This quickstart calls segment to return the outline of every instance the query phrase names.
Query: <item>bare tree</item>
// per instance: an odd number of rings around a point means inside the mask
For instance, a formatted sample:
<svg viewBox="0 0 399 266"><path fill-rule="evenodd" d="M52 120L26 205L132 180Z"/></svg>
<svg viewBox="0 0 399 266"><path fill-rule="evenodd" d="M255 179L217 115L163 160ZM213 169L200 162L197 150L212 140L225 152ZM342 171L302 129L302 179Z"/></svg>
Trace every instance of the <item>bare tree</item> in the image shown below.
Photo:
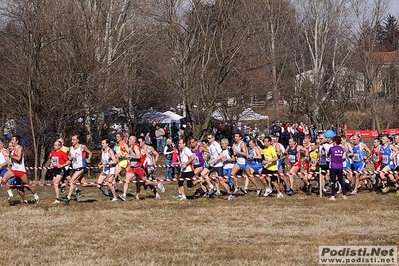
<svg viewBox="0 0 399 266"><path fill-rule="evenodd" d="M352 8L351 10L352 1L346 0L335 1L327 0L298 0L293 2L297 8L297 19L300 23L300 28L298 32L301 38L297 44L305 44L299 47L295 56L298 74L296 80L296 91L295 96L298 103L297 108L303 109L313 123L317 122L321 122L324 107L327 101L330 101L333 95L337 93L335 89L341 86L337 82L338 75L342 75L342 72L354 50L349 41L351 36L350 31L354 24ZM303 100L301 95L307 95L306 103L302 105ZM326 115L323 119L331 123Z"/></svg>
<svg viewBox="0 0 399 266"><path fill-rule="evenodd" d="M168 53L169 59L170 75L165 78L171 88L178 89L187 115L194 123L194 132L198 137L209 131L211 116L217 105L223 98L223 85L232 72L232 66L237 54L242 48L248 37L248 27L241 18L237 15L243 1L235 1L231 2L217 1L211 3L200 1L193 1L189 4L185 1L178 1L158 1L158 8L155 13L154 18L161 24L160 28L166 31L162 39L163 45Z"/></svg>
<svg viewBox="0 0 399 266"><path fill-rule="evenodd" d="M381 72L384 65L384 60L382 54L379 52L385 52L388 50L381 50L380 40L380 26L385 16L385 13L389 2L385 0L377 0L370 3L366 3L362 1L355 2L357 5L352 7L355 9L356 19L356 24L359 25L358 31L356 35L353 35L353 39L356 43L358 49L354 59L359 64L354 66L362 73L365 78L365 97L363 102L365 107L364 110L372 119L373 125L380 133L382 132L381 123L381 117L384 116L383 112L378 111L381 101L378 101L377 93L379 92L380 85L382 81L381 76ZM383 105L385 108L385 103Z"/></svg>

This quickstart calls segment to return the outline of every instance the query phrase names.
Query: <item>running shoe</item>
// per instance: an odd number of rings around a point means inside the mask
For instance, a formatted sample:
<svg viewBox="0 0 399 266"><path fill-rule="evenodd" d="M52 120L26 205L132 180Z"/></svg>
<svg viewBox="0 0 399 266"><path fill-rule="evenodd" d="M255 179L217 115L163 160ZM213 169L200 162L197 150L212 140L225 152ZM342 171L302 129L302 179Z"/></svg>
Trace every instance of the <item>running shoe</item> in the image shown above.
<svg viewBox="0 0 399 266"><path fill-rule="evenodd" d="M277 198L282 198L283 196L283 194L281 192L277 194Z"/></svg>
<svg viewBox="0 0 399 266"><path fill-rule="evenodd" d="M390 189L390 187L389 186L385 186L382 190L383 193L388 193Z"/></svg>
<svg viewBox="0 0 399 266"><path fill-rule="evenodd" d="M373 185L377 184L376 183L376 174L372 174L370 177L370 179Z"/></svg>
<svg viewBox="0 0 399 266"><path fill-rule="evenodd" d="M124 194L118 196L120 200L121 199L122 201L126 201L126 195L122 195Z"/></svg>
<svg viewBox="0 0 399 266"><path fill-rule="evenodd" d="M114 197L114 199L113 197L111 201L114 202L118 200L118 198Z"/></svg>
<svg viewBox="0 0 399 266"><path fill-rule="evenodd" d="M181 202L185 201L187 199L186 196L182 196L179 200Z"/></svg>
<svg viewBox="0 0 399 266"><path fill-rule="evenodd" d="M291 188L285 193L290 196L293 195L294 195L294 190L293 192L292 188Z"/></svg>
<svg viewBox="0 0 399 266"><path fill-rule="evenodd" d="M57 199L51 204L58 204L62 202L58 199Z"/></svg>
<svg viewBox="0 0 399 266"><path fill-rule="evenodd" d="M342 199L346 200L348 198L346 197L348 196L344 195L343 194Z"/></svg>
<svg viewBox="0 0 399 266"><path fill-rule="evenodd" d="M208 194L209 194L210 197L213 196L215 191L214 192L214 187L211 187Z"/></svg>
<svg viewBox="0 0 399 266"><path fill-rule="evenodd" d="M176 199L181 199L182 197L180 193L174 196L172 196Z"/></svg>
<svg viewBox="0 0 399 266"><path fill-rule="evenodd" d="M81 196L81 190L77 189L79 190L76 190L76 201L79 201L79 199Z"/></svg>
<svg viewBox="0 0 399 266"><path fill-rule="evenodd" d="M234 196L231 194L228 196L228 201L232 201Z"/></svg>
<svg viewBox="0 0 399 266"><path fill-rule="evenodd" d="M70 198L66 197L62 198L59 199L62 201L67 205L69 205L70 201Z"/></svg>
<svg viewBox="0 0 399 266"><path fill-rule="evenodd" d="M260 197L262 192L262 188L258 188L260 189L257 189L257 196Z"/></svg>
<svg viewBox="0 0 399 266"><path fill-rule="evenodd" d="M335 201L335 199L336 201L335 196L332 196L328 199L331 201Z"/></svg>
<svg viewBox="0 0 399 266"><path fill-rule="evenodd" d="M265 197L267 197L272 193L272 189L271 188L268 188L264 191L266 192L262 195Z"/></svg>
<svg viewBox="0 0 399 266"><path fill-rule="evenodd" d="M351 193L351 195L357 195L357 190L353 190Z"/></svg>
<svg viewBox="0 0 399 266"><path fill-rule="evenodd" d="M214 194L217 196L221 196L223 194L219 191L218 191Z"/></svg>
<svg viewBox="0 0 399 266"><path fill-rule="evenodd" d="M161 198L159 194L157 193L156 192L155 199L157 200Z"/></svg>
<svg viewBox="0 0 399 266"><path fill-rule="evenodd" d="M12 204L14 200L14 196L10 196L7 198L7 202L10 204Z"/></svg>
<svg viewBox="0 0 399 266"><path fill-rule="evenodd" d="M40 200L38 196L36 196L38 197L34 199L34 205L37 206L38 205Z"/></svg>
<svg viewBox="0 0 399 266"><path fill-rule="evenodd" d="M202 196L201 190L203 189L198 189L194 192L193 197L199 198L197 197L200 197Z"/></svg>
<svg viewBox="0 0 399 266"><path fill-rule="evenodd" d="M236 187L233 193L233 194L237 194L240 190L240 189L238 186L237 189Z"/></svg>
<svg viewBox="0 0 399 266"><path fill-rule="evenodd" d="M64 194L65 192L65 186L62 186L60 189L60 194Z"/></svg>
<svg viewBox="0 0 399 266"><path fill-rule="evenodd" d="M244 194L248 194L248 188L242 188L240 189Z"/></svg>
<svg viewBox="0 0 399 266"><path fill-rule="evenodd" d="M158 182L157 186L160 190L163 194L165 192L165 188L162 182Z"/></svg>

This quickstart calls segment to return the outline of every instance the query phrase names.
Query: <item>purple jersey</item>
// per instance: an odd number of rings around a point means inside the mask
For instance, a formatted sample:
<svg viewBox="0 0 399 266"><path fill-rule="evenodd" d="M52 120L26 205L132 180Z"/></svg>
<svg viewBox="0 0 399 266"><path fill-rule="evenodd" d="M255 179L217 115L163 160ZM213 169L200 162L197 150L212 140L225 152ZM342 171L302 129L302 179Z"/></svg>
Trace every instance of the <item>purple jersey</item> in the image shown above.
<svg viewBox="0 0 399 266"><path fill-rule="evenodd" d="M342 147L340 146L334 146L329 149L327 156L330 157L330 169L343 169L343 154L344 152Z"/></svg>

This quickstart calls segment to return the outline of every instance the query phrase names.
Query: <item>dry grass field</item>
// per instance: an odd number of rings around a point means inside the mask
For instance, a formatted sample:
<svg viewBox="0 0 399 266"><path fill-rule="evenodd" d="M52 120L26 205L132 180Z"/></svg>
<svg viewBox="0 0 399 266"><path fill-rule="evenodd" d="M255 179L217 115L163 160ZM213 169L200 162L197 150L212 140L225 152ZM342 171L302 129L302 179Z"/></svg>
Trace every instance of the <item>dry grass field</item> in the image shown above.
<svg viewBox="0 0 399 266"><path fill-rule="evenodd" d="M253 190L247 195L239 195L229 202L226 196L209 199L204 198L196 199L190 198L184 202L180 202L173 198L177 191L177 183L168 183L160 200L155 200L150 190L143 191L140 202L133 199L135 190L133 184L129 189L128 201L112 202L96 188L83 188L83 197L77 202L72 200L68 207L64 203L52 205L54 194L52 187L39 187L38 192L42 200L37 207L32 204L18 204L10 207L6 201L6 192L2 189L0 208L1 214L1 265L225 265L229 264L242 265L318 265L318 246L325 245L397 245L399 236L397 232L399 224L399 197L393 192L383 195L363 191L355 196L349 196L346 202L339 197L336 202L331 202L326 198L319 198L315 195L308 196L299 192L293 196L258 198ZM194 190L186 190L189 197L193 194ZM33 199L31 193L27 192L28 199Z"/></svg>

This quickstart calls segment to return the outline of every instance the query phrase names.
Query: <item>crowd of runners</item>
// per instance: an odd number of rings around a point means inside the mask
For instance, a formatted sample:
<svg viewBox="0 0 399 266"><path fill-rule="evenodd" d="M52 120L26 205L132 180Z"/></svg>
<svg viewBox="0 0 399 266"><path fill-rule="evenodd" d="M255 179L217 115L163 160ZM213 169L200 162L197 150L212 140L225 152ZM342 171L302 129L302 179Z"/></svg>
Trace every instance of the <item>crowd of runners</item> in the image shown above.
<svg viewBox="0 0 399 266"><path fill-rule="evenodd" d="M161 153L146 143L145 136L129 136L127 143L123 140L123 133L116 133L116 144L112 148L109 139L102 139L101 144L101 158L97 166L102 170L96 182L87 182L86 175L93 154L86 145L81 144L78 135L71 136L71 146L67 147L62 139L56 140L49 156L55 196L53 204L70 203L72 199L80 200L81 190L77 188L77 184L84 187L95 187L112 201L126 201L130 183L135 183L134 199L139 200L141 188L152 190L155 199L160 199L160 193L165 191L162 178L156 177L155 168L159 163L160 153L165 156L164 179L177 178L177 195L173 197L180 201L187 200L184 184L194 191L192 198L207 197L226 197L230 202L237 194L248 194L254 191L256 196L283 198L285 194L291 196L297 193L311 194L316 192L334 201L339 193L345 200L347 194L356 195L361 187L380 193L387 193L391 188L395 187L399 196L399 135L393 136L382 135L374 140L373 147L369 148L357 134L347 139L345 136L336 136L336 132L328 130L315 136L305 135L300 144L293 138L289 138L285 147L276 135L256 135L249 139L240 132L234 132L234 139L230 142L228 138L216 139L213 133L208 134L205 139L199 140L195 137L181 138L175 143L172 139L168 139ZM9 204L16 202L11 188L16 187L22 202L26 202L25 187L33 194L35 204L39 204L39 197L27 177L24 160L24 148L19 144L20 136L13 136L6 148L4 142L0 140L0 171L1 185L7 192ZM116 185L123 183L122 193L117 195ZM373 164L374 173L365 170L368 163ZM59 196L68 188L68 194L63 197Z"/></svg>

